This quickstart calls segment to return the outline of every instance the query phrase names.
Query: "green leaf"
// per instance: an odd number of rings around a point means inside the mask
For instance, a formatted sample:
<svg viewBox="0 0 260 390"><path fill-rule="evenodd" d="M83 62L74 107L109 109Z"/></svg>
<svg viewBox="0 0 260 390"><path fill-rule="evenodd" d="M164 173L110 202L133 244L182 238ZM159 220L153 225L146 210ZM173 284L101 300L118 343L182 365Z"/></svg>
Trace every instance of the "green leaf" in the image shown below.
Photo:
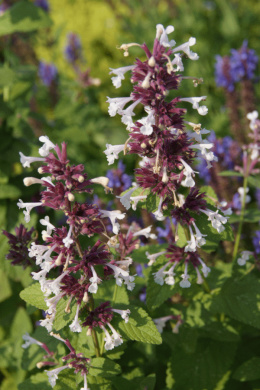
<svg viewBox="0 0 260 390"><path fill-rule="evenodd" d="M120 286L120 287L116 285L115 280L108 280L110 281L106 281L99 285L97 293L94 295L95 301L97 305L101 303L105 300L109 300L115 304L124 304L128 305L129 303L129 298L126 289L124 285Z"/></svg>
<svg viewBox="0 0 260 390"><path fill-rule="evenodd" d="M94 376L88 375L87 378L88 384L91 390L110 390L112 389L112 385L110 380L106 378L103 378L98 376ZM72 389L75 389L75 385L74 388ZM62 390L61 388L60 390Z"/></svg>
<svg viewBox="0 0 260 390"><path fill-rule="evenodd" d="M8 67L4 66L5 67L0 67L0 88L4 88L3 87L12 85L15 81L16 79L16 75L14 71ZM1 30L1 26L0 28Z"/></svg>
<svg viewBox="0 0 260 390"><path fill-rule="evenodd" d="M157 244L153 245L145 245L133 251L133 252L131 255L132 260L138 263L143 263L147 264L149 260L148 259L146 253L146 252L150 252L148 253L152 254L164 251L168 246L168 244Z"/></svg>
<svg viewBox="0 0 260 390"><path fill-rule="evenodd" d="M54 390L73 390L77 388L76 377L75 373L72 370L66 369L59 373L59 374L58 378L54 387Z"/></svg>
<svg viewBox="0 0 260 390"><path fill-rule="evenodd" d="M253 176L249 176L248 179L248 183L252 186L258 188L260 188L260 181L259 177L255 176L257 177Z"/></svg>
<svg viewBox="0 0 260 390"><path fill-rule="evenodd" d="M22 291L20 292L20 296L23 300L41 310L47 310L47 306L44 299L44 295L42 291L39 283L35 283L33 284Z"/></svg>
<svg viewBox="0 0 260 390"><path fill-rule="evenodd" d="M70 305L71 310L69 313L65 312L65 309L68 303L68 299L69 298L65 297L61 299L60 299L57 305L56 310L55 319L53 324L54 330L58 331L65 327L68 323L73 321L76 312L77 304L75 303L72 305Z"/></svg>
<svg viewBox="0 0 260 390"><path fill-rule="evenodd" d="M16 199L20 197L21 196L21 192L20 189L15 186L11 184L1 184L0 189L0 199Z"/></svg>
<svg viewBox="0 0 260 390"><path fill-rule="evenodd" d="M12 292L9 281L6 275L3 270L0 269L0 278L1 282L0 287L0 302L1 302L8 298L12 295Z"/></svg>
<svg viewBox="0 0 260 390"><path fill-rule="evenodd" d="M223 171L219 173L219 176L223 176L230 177L234 176L239 177L243 177L243 175L241 173L233 171Z"/></svg>
<svg viewBox="0 0 260 390"><path fill-rule="evenodd" d="M192 353L187 353L180 348L176 348L171 359L171 368L173 373L173 377L175 381L174 386L174 390L214 390L218 384L226 374L232 363L236 348L236 343L227 343L205 339L201 339L197 344L196 350Z"/></svg>
<svg viewBox="0 0 260 390"><path fill-rule="evenodd" d="M147 305L150 310L152 310L159 306L167 299L180 290L178 288L175 283L175 285L171 286L164 283L162 286L158 284L154 281L154 275L152 275L156 272L167 262L164 256L162 256L156 260L155 264L152 265L152 271L150 272L147 287L147 294L146 299Z"/></svg>
<svg viewBox="0 0 260 390"><path fill-rule="evenodd" d="M227 279L219 293L217 290L215 296L213 296L212 304L210 310L217 312L223 312L229 316L241 322L255 327L260 329L260 281L254 274L250 273L240 278L234 278L234 277Z"/></svg>
<svg viewBox="0 0 260 390"><path fill-rule="evenodd" d="M18 385L18 390L51 390L52 388L48 381L48 378L46 373L39 373L37 374L32 376L28 379L22 383Z"/></svg>
<svg viewBox="0 0 260 390"><path fill-rule="evenodd" d="M214 206L216 205L216 200L217 202L218 198L214 190L211 186L202 186L200 189L200 193L206 193L206 199L207 203L208 203Z"/></svg>
<svg viewBox="0 0 260 390"><path fill-rule="evenodd" d="M147 197L146 202L146 208L148 212L155 212L158 208L160 200L160 197L158 195L150 193Z"/></svg>
<svg viewBox="0 0 260 390"><path fill-rule="evenodd" d="M126 378L118 377L114 377L112 380L114 386L115 386L116 390L123 390L121 389L128 390L134 390L132 389L139 390L153 390L154 388L156 379L155 374L151 374L146 377L141 376L137 377L134 377L130 379L129 380L128 375L126 380Z"/></svg>
<svg viewBox="0 0 260 390"><path fill-rule="evenodd" d="M15 32L29 32L48 27L52 24L51 20L48 14L40 8L35 6L31 3L26 1L20 1L14 5L1 16L0 32L0 36L11 34Z"/></svg>
<svg viewBox="0 0 260 390"><path fill-rule="evenodd" d="M100 358L97 358L91 359L91 364L89 370L89 375L96 376L107 377L114 376L120 374L121 370L119 364L113 362L112 360L99 357Z"/></svg>
<svg viewBox="0 0 260 390"><path fill-rule="evenodd" d="M245 362L237 368L234 374L233 373L233 378L242 382L255 380L260 379L260 357L254 357L249 360Z"/></svg>
<svg viewBox="0 0 260 390"><path fill-rule="evenodd" d="M161 344L162 341L161 336L152 320L148 315L145 310L139 307L134 306L130 305L129 308L131 312L129 320L126 324L124 320L117 319L119 333L127 339L139 341L144 343L157 344Z"/></svg>
<svg viewBox="0 0 260 390"><path fill-rule="evenodd" d="M245 210L244 217L244 222L253 223L260 221L260 210L252 209L247 209L249 210ZM240 215L239 215L234 214L230 216L229 221L231 223L235 223L240 221Z"/></svg>

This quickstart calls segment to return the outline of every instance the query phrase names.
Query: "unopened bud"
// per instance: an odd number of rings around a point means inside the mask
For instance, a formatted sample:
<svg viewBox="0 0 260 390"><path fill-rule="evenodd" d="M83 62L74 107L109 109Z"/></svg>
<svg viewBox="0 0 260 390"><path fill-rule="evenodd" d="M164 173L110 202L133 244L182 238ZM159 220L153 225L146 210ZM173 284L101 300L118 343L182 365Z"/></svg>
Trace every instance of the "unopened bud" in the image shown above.
<svg viewBox="0 0 260 390"><path fill-rule="evenodd" d="M83 298L83 302L87 303L89 301L89 297L87 292L85 292Z"/></svg>
<svg viewBox="0 0 260 390"><path fill-rule="evenodd" d="M96 177L98 178L94 178L89 181L92 183L100 184L104 187L108 187L107 186L109 182L109 179L106 177Z"/></svg>
<svg viewBox="0 0 260 390"><path fill-rule="evenodd" d="M78 178L78 182L83 183L84 181L84 176L80 175Z"/></svg>
<svg viewBox="0 0 260 390"><path fill-rule="evenodd" d="M55 264L58 266L62 265L61 264L62 255L63 255L61 251L60 253L56 260L55 259Z"/></svg>
<svg viewBox="0 0 260 390"><path fill-rule="evenodd" d="M45 173L43 172L43 168L41 167L38 168L38 173L41 174Z"/></svg>
<svg viewBox="0 0 260 390"><path fill-rule="evenodd" d="M141 143L141 148L145 149L147 146L145 143Z"/></svg>
<svg viewBox="0 0 260 390"><path fill-rule="evenodd" d="M155 60L153 56L152 55L148 61L148 65L151 67L154 67L155 65Z"/></svg>
<svg viewBox="0 0 260 390"><path fill-rule="evenodd" d="M87 332L86 333L87 336L91 336L91 328L88 328Z"/></svg>
<svg viewBox="0 0 260 390"><path fill-rule="evenodd" d="M75 199L74 195L71 193L69 193L68 196L68 200L71 202L73 202Z"/></svg>
<svg viewBox="0 0 260 390"><path fill-rule="evenodd" d="M38 362L36 365L37 368L39 369L43 367L45 365L44 362Z"/></svg>
<svg viewBox="0 0 260 390"><path fill-rule="evenodd" d="M149 71L148 73L142 83L142 85L141 83L142 88L147 89L150 87L150 78L151 74Z"/></svg>
<svg viewBox="0 0 260 390"><path fill-rule="evenodd" d="M43 184L43 181L40 179L32 177L27 177L26 179L25 177L23 181L25 186L31 186L33 184Z"/></svg>
<svg viewBox="0 0 260 390"><path fill-rule="evenodd" d="M165 166L163 169L163 173L162 182L164 183L168 183L169 179L167 173L167 169Z"/></svg>

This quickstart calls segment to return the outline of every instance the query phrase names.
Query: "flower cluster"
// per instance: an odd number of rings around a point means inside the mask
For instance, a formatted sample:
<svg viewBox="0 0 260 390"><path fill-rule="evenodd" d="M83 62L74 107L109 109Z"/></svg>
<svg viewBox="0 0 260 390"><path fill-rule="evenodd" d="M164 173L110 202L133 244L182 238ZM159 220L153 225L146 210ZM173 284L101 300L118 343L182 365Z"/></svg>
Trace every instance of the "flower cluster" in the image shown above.
<svg viewBox="0 0 260 390"><path fill-rule="evenodd" d="M41 61L39 65L38 73L41 80L45 86L50 87L55 80L57 79L58 73L56 66L54 64L48 63Z"/></svg>
<svg viewBox="0 0 260 390"><path fill-rule="evenodd" d="M173 217L177 224L184 225L189 235L189 239L185 248L181 251L178 262L182 261L184 265L184 273L182 287L189 287L187 272L188 263L194 265L196 270L201 261L196 252L205 242L206 235L201 233L193 216L202 213L206 215L214 228L220 233L224 230L224 225L228 220L219 210L208 207L204 193L200 193L196 187L194 178L196 173L192 167L195 159L200 158L205 160L208 168L212 167L212 162L217 159L212 150L214 144L203 136L211 133L207 129L202 129L201 124L195 124L183 119L188 109L178 107L179 103L191 103L193 109L197 110L200 115L206 115L208 110L206 106L202 103L207 97L175 97L170 101L166 100L169 91L178 89L180 85L187 77L182 75L184 68L182 59L184 55L193 60L197 60L199 56L190 49L196 42L195 38L190 38L188 42L176 47L175 41L168 38L168 34L174 31L173 26L164 27L158 24L152 52L145 43L141 45L135 43L124 44L120 47L126 56L130 47L137 46L144 51L146 58L143 62L138 58L134 64L118 69L111 69L112 81L115 87L119 88L126 72L131 72L131 81L133 85L133 92L127 97L108 98L110 117L119 114L129 133L129 137L123 145L107 145L105 152L109 164L113 164L121 152L138 155L141 159L140 166L135 171L137 185L121 196L121 202L128 210L131 206L136 209L137 202L147 200L148 196L155 197L158 208L152 212L158 221L163 221L167 215ZM135 108L143 106L144 116L134 122ZM167 282L173 284L173 272L176 262L168 270ZM155 274L155 281L160 284L164 284L161 275L170 263L168 262L164 267L159 276ZM194 85L197 86L201 79L193 78Z"/></svg>

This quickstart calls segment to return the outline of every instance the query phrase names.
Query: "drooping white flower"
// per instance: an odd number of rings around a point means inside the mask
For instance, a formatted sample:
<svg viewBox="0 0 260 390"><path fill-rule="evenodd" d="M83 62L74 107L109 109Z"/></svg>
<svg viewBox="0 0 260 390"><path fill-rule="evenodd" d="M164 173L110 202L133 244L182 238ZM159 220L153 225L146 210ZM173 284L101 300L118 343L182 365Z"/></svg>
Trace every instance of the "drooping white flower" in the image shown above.
<svg viewBox="0 0 260 390"><path fill-rule="evenodd" d="M64 244L65 247L68 248L69 248L72 243L73 245L74 240L71 238L72 232L72 225L70 225L68 233L66 237L62 240Z"/></svg>
<svg viewBox="0 0 260 390"><path fill-rule="evenodd" d="M160 317L162 318L153 319L153 321L155 324L160 334L161 333L162 333L167 321L172 320L172 316L170 315L171 316Z"/></svg>
<svg viewBox="0 0 260 390"><path fill-rule="evenodd" d="M147 197L147 195L143 195L142 197L141 195L139 196L130 197L130 201L133 202L132 205L132 209L135 210L137 209L137 205L140 200L145 200Z"/></svg>
<svg viewBox="0 0 260 390"><path fill-rule="evenodd" d="M22 336L22 337L25 342L26 343L22 344L22 348L28 348L30 345L35 344L36 344L41 347L43 346L43 343L35 339L28 335L30 334L26 333Z"/></svg>
<svg viewBox="0 0 260 390"><path fill-rule="evenodd" d="M185 43L180 45L172 50L173 53L177 52L182 51L192 60L198 60L199 58L198 54L191 51L190 47L196 44L196 38L192 37L191 37L188 42Z"/></svg>
<svg viewBox="0 0 260 390"><path fill-rule="evenodd" d="M109 104L108 112L111 117L115 116L117 113L121 115L122 115L122 111L124 107L128 102L132 101L132 97L111 98L109 98L108 96L108 100L107 101Z"/></svg>
<svg viewBox="0 0 260 390"><path fill-rule="evenodd" d="M148 239L151 238L151 239L155 239L158 237L155 234L151 233L152 225L149 226L149 227L142 229L138 231L133 234L134 237L138 237L143 235L144 236Z"/></svg>
<svg viewBox="0 0 260 390"><path fill-rule="evenodd" d="M116 331L110 323L107 323L107 324L111 330L112 332L112 337L114 345L114 346L118 346L122 344L123 342L121 335Z"/></svg>
<svg viewBox="0 0 260 390"><path fill-rule="evenodd" d="M193 179L194 174L195 176L195 171L182 159L180 159L184 167L183 174L187 177L181 182L182 186L189 187L193 187L195 185L195 181Z"/></svg>
<svg viewBox="0 0 260 390"><path fill-rule="evenodd" d="M168 271L164 271L165 276L166 275L165 279L165 283L168 285L173 285L175 284L175 280L174 277L176 274L175 275L174 270L177 265L177 263L176 263L172 265Z"/></svg>
<svg viewBox="0 0 260 390"><path fill-rule="evenodd" d="M206 244L206 241L204 237L208 236L206 235L201 233L197 226L195 222L193 221L192 223L194 227L195 231L195 234L196 244L199 248L200 247Z"/></svg>
<svg viewBox="0 0 260 390"><path fill-rule="evenodd" d="M125 213L121 213L121 211L117 210L107 211L109 210L100 210L102 218L107 217L109 218L112 225L112 230L114 234L118 234L119 232L120 226L118 222L116 222L117 219L121 220L125 217Z"/></svg>
<svg viewBox="0 0 260 390"><path fill-rule="evenodd" d="M92 283L91 284L88 289L88 292L92 293L96 293L98 289L98 283L100 283L102 281L98 276L93 266L91 264L90 268L91 267L92 274L93 276L88 280Z"/></svg>
<svg viewBox="0 0 260 390"><path fill-rule="evenodd" d="M45 216L45 218L40 220L40 222L42 225L47 227L47 228L46 232L44 229L42 232L42 237L44 241L45 241L48 236L49 238L52 232L55 228L55 226L51 224L49 220L49 216Z"/></svg>
<svg viewBox="0 0 260 390"><path fill-rule="evenodd" d="M251 130L254 130L255 128L255 124L256 120L258 117L258 113L256 110L252 112L247 114L247 119L250 120L250 124L249 126Z"/></svg>
<svg viewBox="0 0 260 390"><path fill-rule="evenodd" d="M42 204L41 202L29 203L24 203L20 198L19 201L17 204L18 207L21 208L26 208L25 212L24 210L23 212L25 217L25 222L27 222L27 224L30 220L30 213L33 208L36 207L42 206Z"/></svg>
<svg viewBox="0 0 260 390"><path fill-rule="evenodd" d="M145 253L146 257L147 255L148 261L149 259L148 266L149 266L153 265L157 258L162 255L166 253L166 251L162 251L157 253L151 254L147 251Z"/></svg>
<svg viewBox="0 0 260 390"><path fill-rule="evenodd" d="M191 284L188 279L191 277L188 274L188 263L185 264L185 269L183 274L181 276L183 280L179 283L180 287L184 288L188 288L192 285Z"/></svg>
<svg viewBox="0 0 260 390"><path fill-rule="evenodd" d="M237 260L238 265L243 266L244 266L249 259L253 254L253 252L249 251L242 251L240 254L240 255Z"/></svg>
<svg viewBox="0 0 260 390"><path fill-rule="evenodd" d="M139 187L135 186L134 187L129 189L124 195L120 196L115 196L119 199L120 199L121 204L128 210L131 206L130 200L132 193Z"/></svg>
<svg viewBox="0 0 260 390"><path fill-rule="evenodd" d="M25 156L22 152L19 152L20 156L20 161L24 168L26 167L30 167L30 164L35 162L39 162L39 161L41 162L46 160L44 158L36 157Z"/></svg>
<svg viewBox="0 0 260 390"><path fill-rule="evenodd" d="M106 350L112 350L115 346L115 344L114 340L111 336L107 330L104 326L101 326L101 328L104 332L105 333L105 337L104 339L105 343L104 346Z"/></svg>
<svg viewBox="0 0 260 390"><path fill-rule="evenodd" d="M79 322L79 317L78 319L79 315L80 306L78 303L77 307L75 317L73 321L69 326L69 328L70 328L72 332L76 332L80 333L82 330L82 328Z"/></svg>
<svg viewBox="0 0 260 390"><path fill-rule="evenodd" d="M47 280L41 279L40 281L41 289L45 296L49 296L52 293L56 295L58 295L60 292L60 288L62 279L70 272L68 271L64 271L60 276L53 280Z"/></svg>
<svg viewBox="0 0 260 390"><path fill-rule="evenodd" d="M120 145L116 145L106 144L106 148L107 148L104 152L106 155L108 161L108 165L110 165L114 163L115 159L119 159L118 158L119 153L123 151L125 147L125 145L124 144Z"/></svg>
<svg viewBox="0 0 260 390"><path fill-rule="evenodd" d="M190 240L187 241L187 244L184 250L186 252L195 252L197 247L197 244L196 239L192 230L190 226L189 225L190 236Z"/></svg>
<svg viewBox="0 0 260 390"><path fill-rule="evenodd" d="M159 41L162 46L167 47L171 47L175 46L176 42L173 40L169 41L168 34L172 33L174 31L174 27L171 25L170 25L165 28L164 27L162 24L157 24L156 27L156 37Z"/></svg>
<svg viewBox="0 0 260 390"><path fill-rule="evenodd" d="M209 273L211 270L208 266L207 268L207 265L203 262L201 258L198 258L199 261L202 266L202 269L201 270L205 278L206 277L207 277Z"/></svg>
<svg viewBox="0 0 260 390"><path fill-rule="evenodd" d="M203 279L198 268L196 266L195 268L197 275L197 284L203 284Z"/></svg>
<svg viewBox="0 0 260 390"><path fill-rule="evenodd" d="M137 121L143 125L140 128L140 132L145 135L151 135L153 132L153 127L151 126L155 125L155 122L154 111L148 107L145 107L145 111L149 114L147 116Z"/></svg>
<svg viewBox="0 0 260 390"><path fill-rule="evenodd" d="M249 203L251 201L251 197L248 195L244 195L247 194L249 192L249 188L247 187L245 192L243 187L239 187L238 190L238 191L240 198L241 205L242 205L244 197L245 197L245 203Z"/></svg>
<svg viewBox="0 0 260 390"><path fill-rule="evenodd" d="M42 326L46 328L48 332L51 332L52 330L55 317L55 315L47 315L46 318L39 321L40 322L40 326Z"/></svg>
<svg viewBox="0 0 260 390"><path fill-rule="evenodd" d="M122 67L115 69L110 68L111 72L110 70L109 74L113 74L117 76L111 78L113 84L115 88L117 88L121 87L121 81L125 79L124 74L130 70L133 70L135 67L135 65L132 65L128 66Z"/></svg>
<svg viewBox="0 0 260 390"><path fill-rule="evenodd" d="M164 272L167 267L172 263L168 262L165 265L159 269L156 273L153 273L154 277L154 280L157 284L162 285L164 284L165 272Z"/></svg>
<svg viewBox="0 0 260 390"><path fill-rule="evenodd" d="M47 303L48 309L46 311L47 314L51 315L55 315L57 306L58 303L63 296L63 292L60 292L59 294L52 297L48 299L45 299L46 305Z"/></svg>
<svg viewBox="0 0 260 390"><path fill-rule="evenodd" d="M45 371L47 374L49 381L50 384L53 388L56 384L56 380L58 379L58 374L63 370L69 367L67 366L69 365L64 365L66 366L59 367L55 369L49 371L45 370Z"/></svg>
<svg viewBox="0 0 260 390"><path fill-rule="evenodd" d="M134 276L130 276L128 271L124 270L121 268L115 265L108 263L107 262L107 266L109 266L114 272L114 276L116 280L116 284L119 286L121 286L123 282L126 284L128 290L132 291L133 290L135 286L134 279L135 279Z"/></svg>
<svg viewBox="0 0 260 390"><path fill-rule="evenodd" d="M184 68L181 55L178 53L174 54L174 56L175 57L172 61L172 64L174 67L175 72L180 72L184 71Z"/></svg>
<svg viewBox="0 0 260 390"><path fill-rule="evenodd" d="M88 375L84 374L84 387L79 390L90 390L90 389L87 384L87 376Z"/></svg>
<svg viewBox="0 0 260 390"><path fill-rule="evenodd" d="M204 116L205 115L208 113L208 110L206 106L199 106L199 102L200 102L206 99L206 96L202 96L200 97L182 98L178 99L181 101L188 102L192 104L192 108L197 110L199 114Z"/></svg>
<svg viewBox="0 0 260 390"><path fill-rule="evenodd" d="M131 104L130 106L123 110L122 109L122 113L120 113L122 116L121 120L126 126L127 124L127 130L130 130L133 124L133 122L132 117L135 116L134 110L136 106L140 103L142 99L141 98Z"/></svg>
<svg viewBox="0 0 260 390"><path fill-rule="evenodd" d="M162 204L164 199L162 198L164 197L161 197L159 202L158 209L153 213L156 219L156 220L161 221L163 221L165 218L162 212Z"/></svg>
<svg viewBox="0 0 260 390"><path fill-rule="evenodd" d="M47 136L40 136L39 139L43 144L44 145L40 148L39 149L39 154L44 157L48 156L50 150L54 148L55 148L55 146L50 140Z"/></svg>
<svg viewBox="0 0 260 390"><path fill-rule="evenodd" d="M119 314L125 322L126 324L129 320L129 314L131 313L129 309L126 310L112 309L112 311Z"/></svg>
<svg viewBox="0 0 260 390"><path fill-rule="evenodd" d="M218 211L220 210L214 211L209 209L203 210L201 209L199 210L208 216L208 220L210 220L213 228L214 228L220 233L225 230L225 227L222 225L226 224L228 219L220 214L218 214Z"/></svg>

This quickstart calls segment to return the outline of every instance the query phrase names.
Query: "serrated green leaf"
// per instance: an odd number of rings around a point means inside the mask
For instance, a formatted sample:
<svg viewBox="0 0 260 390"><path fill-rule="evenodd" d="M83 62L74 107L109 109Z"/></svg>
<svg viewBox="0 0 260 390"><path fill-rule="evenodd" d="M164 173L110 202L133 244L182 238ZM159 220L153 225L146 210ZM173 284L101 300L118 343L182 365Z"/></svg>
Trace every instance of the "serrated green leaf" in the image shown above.
<svg viewBox="0 0 260 390"><path fill-rule="evenodd" d="M71 309L70 313L65 312L65 309L68 303L68 298L66 297L62 297L64 298L60 299L57 305L56 310L55 319L53 324L54 330L58 331L63 328L70 322L72 322L75 316L77 305L75 302L73 305L70 305L70 309Z"/></svg>
<svg viewBox="0 0 260 390"><path fill-rule="evenodd" d="M113 362L112 360L99 357L100 358L97 358L91 359L91 364L89 370L89 375L96 376L107 377L114 376L120 374L121 370L119 364Z"/></svg>
<svg viewBox="0 0 260 390"><path fill-rule="evenodd" d="M240 278L236 278L232 277L226 280L222 288L213 298L210 310L217 312L223 312L229 316L241 322L255 327L259 329L260 327L260 280L253 274L251 273Z"/></svg>
<svg viewBox="0 0 260 390"><path fill-rule="evenodd" d="M129 298L126 289L124 285L120 286L120 287L116 285L115 280L104 281L101 285L100 283L97 293L94 296L95 301L97 305L104 301L104 300L108 300L116 304L124 304L128 305L129 303Z"/></svg>
<svg viewBox="0 0 260 390"><path fill-rule="evenodd" d="M218 198L214 190L211 186L204 186L200 187L200 193L206 193L206 199L207 203L211 204L211 205L215 206L216 202L218 199Z"/></svg>
<svg viewBox="0 0 260 390"><path fill-rule="evenodd" d="M162 341L161 336L152 320L148 315L145 310L139 307L129 305L130 313L129 320L126 324L123 320L117 320L118 324L118 328L121 335L127 339L139 341L145 343L157 344L161 344Z"/></svg>
<svg viewBox="0 0 260 390"><path fill-rule="evenodd" d="M43 28L49 27L52 23L50 18L48 14L38 7L29 2L25 1L20 1L9 9L1 16L0 35L1 36L14 33L15 32L29 32Z"/></svg>
<svg viewBox="0 0 260 390"><path fill-rule="evenodd" d="M112 388L112 384L110 380L109 379L95 376L87 375L88 384L91 390L111 390Z"/></svg>
<svg viewBox="0 0 260 390"><path fill-rule="evenodd" d="M39 373L37 374L32 376L28 379L22 383L21 382L18 386L18 390L51 390L52 388L48 381L48 378L46 373Z"/></svg>
<svg viewBox="0 0 260 390"><path fill-rule="evenodd" d="M20 292L20 296L24 301L41 310L47 310L47 306L44 299L44 295L42 291L39 283L35 283Z"/></svg>
<svg viewBox="0 0 260 390"><path fill-rule="evenodd" d="M158 195L150 193L147 197L146 200L146 208L148 212L155 212L158 208L160 200L160 197Z"/></svg>
<svg viewBox="0 0 260 390"><path fill-rule="evenodd" d="M59 373L59 374L58 378L54 387L54 390L73 390L77 388L76 374L72 371L74 370L66 369Z"/></svg>
<svg viewBox="0 0 260 390"><path fill-rule="evenodd" d="M255 380L260 379L260 357L254 357L249 360L248 360L238 367L233 375L233 378L242 382Z"/></svg>
<svg viewBox="0 0 260 390"><path fill-rule="evenodd" d="M0 278L1 282L0 287L0 302L1 302L8 298L12 295L12 292L10 284L8 279L4 271L0 269Z"/></svg>
<svg viewBox="0 0 260 390"><path fill-rule="evenodd" d="M236 348L236 343L227 343L205 339L201 339L198 343L194 353L185 353L181 348L176 348L171 359L171 368L173 373L173 377L175 381L174 385L174 389L179 390L214 390L221 379L225 376L231 365L233 360Z"/></svg>

